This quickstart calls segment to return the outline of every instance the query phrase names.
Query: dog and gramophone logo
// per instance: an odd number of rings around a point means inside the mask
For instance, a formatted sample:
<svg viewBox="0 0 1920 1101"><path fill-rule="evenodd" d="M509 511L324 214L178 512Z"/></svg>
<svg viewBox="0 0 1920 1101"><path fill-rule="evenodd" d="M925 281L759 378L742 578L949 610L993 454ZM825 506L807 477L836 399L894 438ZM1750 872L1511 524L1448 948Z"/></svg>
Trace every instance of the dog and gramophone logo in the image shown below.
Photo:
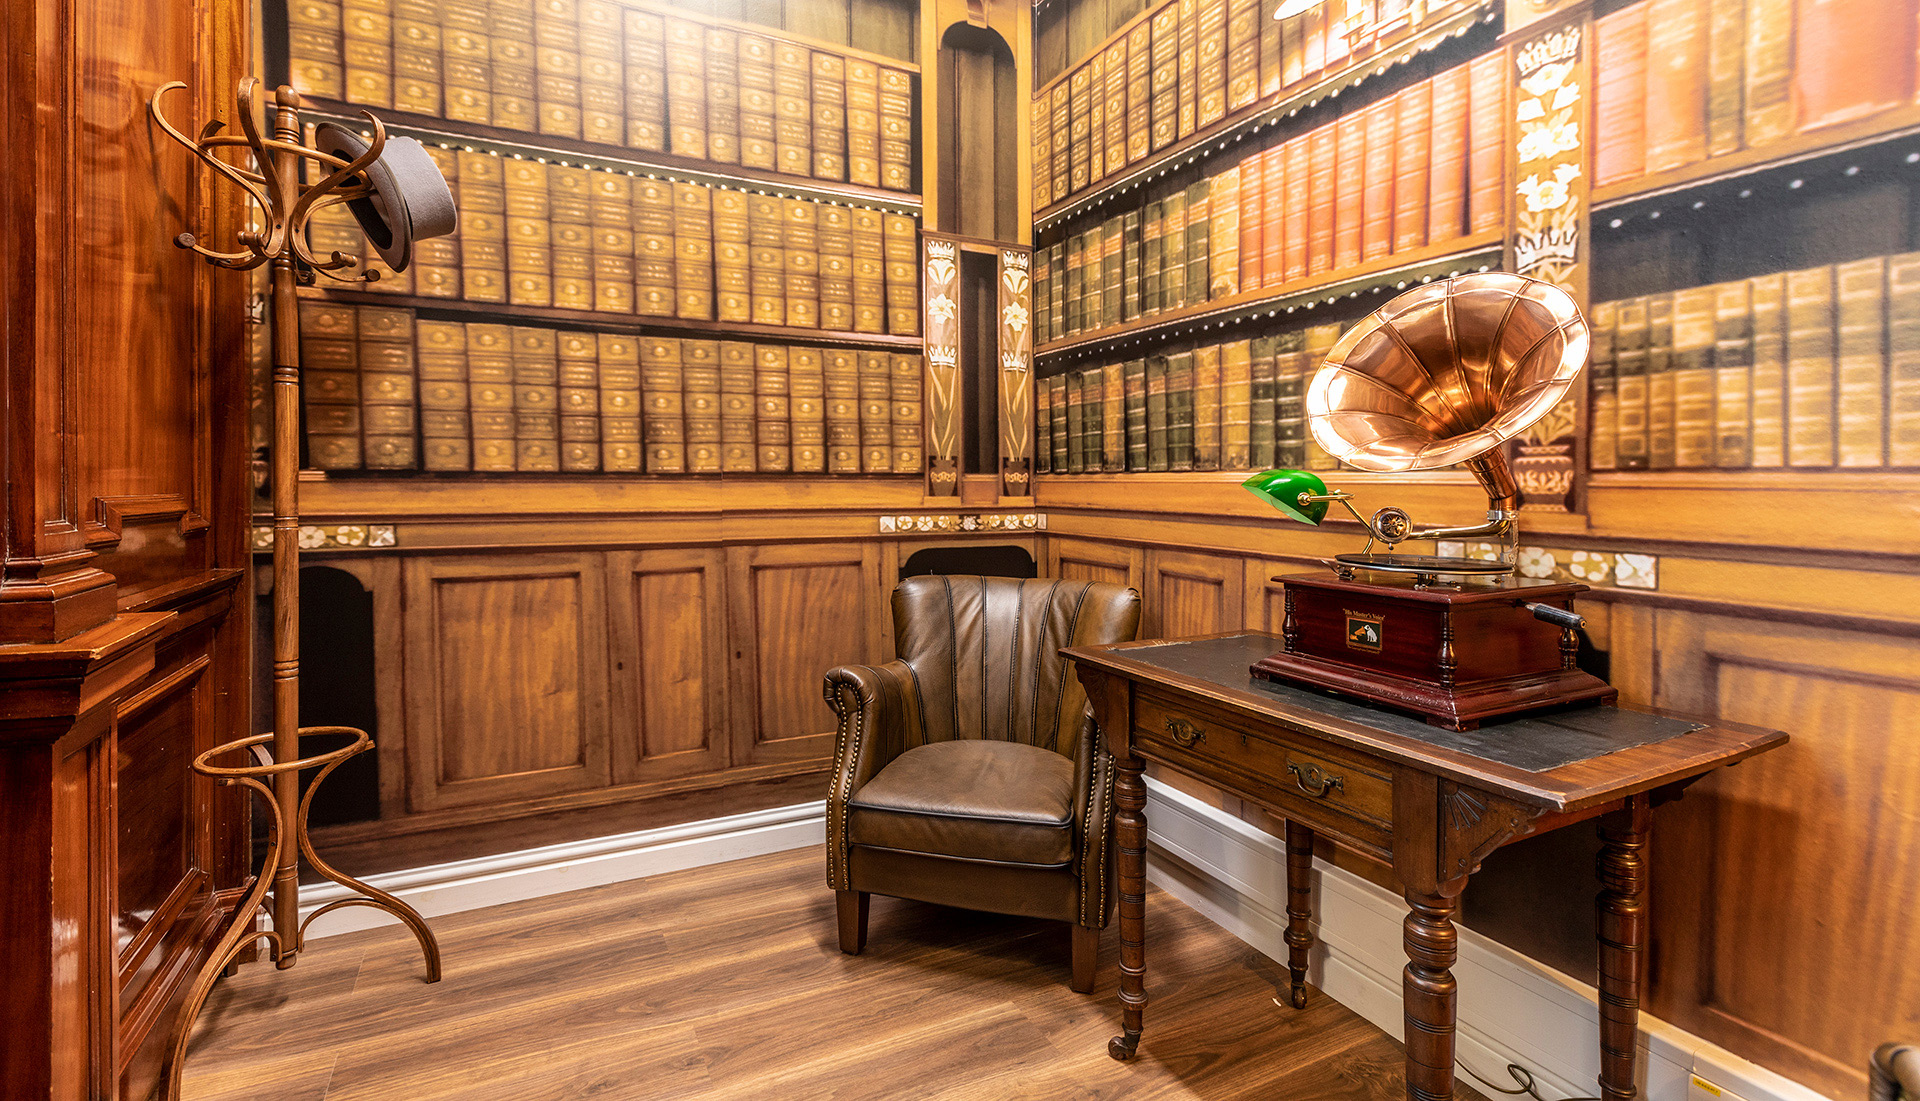
<svg viewBox="0 0 1920 1101"><path fill-rule="evenodd" d="M1345 608L1345 641L1349 648L1375 653L1381 652L1384 640L1384 614L1358 612Z"/></svg>

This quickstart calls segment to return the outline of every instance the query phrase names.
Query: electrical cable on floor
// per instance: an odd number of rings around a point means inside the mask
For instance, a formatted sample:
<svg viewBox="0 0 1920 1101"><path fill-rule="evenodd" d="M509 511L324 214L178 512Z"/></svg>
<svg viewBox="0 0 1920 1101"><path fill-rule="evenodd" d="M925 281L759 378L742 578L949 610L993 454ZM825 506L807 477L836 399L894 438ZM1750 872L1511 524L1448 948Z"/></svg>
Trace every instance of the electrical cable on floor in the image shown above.
<svg viewBox="0 0 1920 1101"><path fill-rule="evenodd" d="M1463 1062L1456 1062L1460 1069L1476 1081L1500 1094L1511 1096L1525 1096L1537 1101L1550 1101L1540 1094L1532 1072L1518 1063L1508 1063L1506 1069L1518 1087L1512 1089L1500 1087L1479 1075ZM1571 1097L1554 1101L1603 1101L1597 1097Z"/></svg>

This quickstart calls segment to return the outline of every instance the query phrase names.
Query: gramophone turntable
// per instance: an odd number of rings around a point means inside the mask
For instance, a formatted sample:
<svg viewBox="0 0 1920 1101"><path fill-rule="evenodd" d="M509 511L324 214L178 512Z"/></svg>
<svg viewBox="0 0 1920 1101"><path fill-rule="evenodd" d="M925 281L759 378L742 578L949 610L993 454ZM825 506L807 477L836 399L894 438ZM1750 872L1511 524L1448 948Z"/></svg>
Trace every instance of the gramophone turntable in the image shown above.
<svg viewBox="0 0 1920 1101"><path fill-rule="evenodd" d="M1313 471L1271 469L1246 480L1246 487L1291 519L1317 526L1336 502L1369 531L1365 550L1332 558L1333 574L1278 577L1285 584L1284 650L1253 665L1253 675L1328 689L1421 714L1430 722L1459 731L1505 714L1612 700L1617 691L1576 666L1582 617L1572 610L1573 597L1587 585L1515 577L1519 494L1505 446L1562 401L1589 358L1590 333L1573 299L1553 284L1497 271L1438 281L1402 294L1357 324L1337 343L1313 378L1306 397L1309 429L1322 448L1352 468L1373 472L1409 472L1465 465L1488 494L1485 523L1450 527L1418 526L1403 509L1389 506L1363 518L1346 492L1331 491ZM1411 539L1484 540L1497 548L1492 560L1398 553L1397 545Z"/></svg>

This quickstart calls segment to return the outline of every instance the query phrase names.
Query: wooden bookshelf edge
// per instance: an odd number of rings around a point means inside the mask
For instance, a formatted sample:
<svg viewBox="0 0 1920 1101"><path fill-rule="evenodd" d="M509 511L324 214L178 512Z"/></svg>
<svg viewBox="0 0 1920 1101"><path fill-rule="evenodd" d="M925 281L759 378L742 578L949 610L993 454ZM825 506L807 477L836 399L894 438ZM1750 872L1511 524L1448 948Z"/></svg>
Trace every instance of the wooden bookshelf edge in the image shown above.
<svg viewBox="0 0 1920 1101"><path fill-rule="evenodd" d="M919 214L923 205L920 194L775 172L569 138L314 97L303 97L311 117L358 126L364 125L363 111L376 114L392 133L460 147L476 144L507 156L553 160L584 159L610 171L664 175L679 174L696 178L688 181L847 205L868 205L892 213Z"/></svg>
<svg viewBox="0 0 1920 1101"><path fill-rule="evenodd" d="M710 334L717 338L752 338L771 342L918 350L925 344L921 334L882 334L643 315L506 304L371 291L357 291L323 287L302 288L302 299L330 301L359 306L375 306L478 315L508 322L522 320L560 328L575 327L593 331L639 333L649 329Z"/></svg>

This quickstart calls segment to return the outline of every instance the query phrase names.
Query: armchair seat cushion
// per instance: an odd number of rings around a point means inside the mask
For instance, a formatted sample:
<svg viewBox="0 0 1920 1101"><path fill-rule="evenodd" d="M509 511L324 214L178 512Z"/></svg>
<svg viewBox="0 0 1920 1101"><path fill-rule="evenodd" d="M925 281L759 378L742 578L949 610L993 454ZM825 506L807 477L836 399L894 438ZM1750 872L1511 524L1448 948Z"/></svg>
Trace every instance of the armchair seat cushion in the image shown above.
<svg viewBox="0 0 1920 1101"><path fill-rule="evenodd" d="M1018 742L971 739L933 742L903 752L856 792L848 802L848 840L856 844L969 860L1056 867L1072 864L1076 852L1073 804L1075 762L1054 751Z"/></svg>

